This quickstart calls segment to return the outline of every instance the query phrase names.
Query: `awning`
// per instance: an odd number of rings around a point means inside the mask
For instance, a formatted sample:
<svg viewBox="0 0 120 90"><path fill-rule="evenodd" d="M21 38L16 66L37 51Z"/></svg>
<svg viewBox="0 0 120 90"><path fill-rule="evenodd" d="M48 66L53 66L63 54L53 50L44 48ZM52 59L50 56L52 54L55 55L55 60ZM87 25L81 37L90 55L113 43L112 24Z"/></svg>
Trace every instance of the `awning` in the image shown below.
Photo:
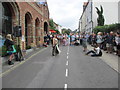
<svg viewBox="0 0 120 90"><path fill-rule="evenodd" d="M48 30L52 33L56 33L56 31L51 29L52 30Z"/></svg>

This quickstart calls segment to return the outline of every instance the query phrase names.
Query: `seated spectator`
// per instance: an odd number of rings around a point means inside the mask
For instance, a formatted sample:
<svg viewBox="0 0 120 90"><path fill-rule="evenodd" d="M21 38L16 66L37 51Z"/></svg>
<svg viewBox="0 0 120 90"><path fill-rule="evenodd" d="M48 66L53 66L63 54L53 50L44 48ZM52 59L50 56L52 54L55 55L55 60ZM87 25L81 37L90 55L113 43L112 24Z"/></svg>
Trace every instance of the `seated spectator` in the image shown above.
<svg viewBox="0 0 120 90"><path fill-rule="evenodd" d="M97 44L94 49L95 50L91 50L85 54L87 55L91 53L93 54L90 56L94 57L97 56L102 56L102 52L99 46Z"/></svg>
<svg viewBox="0 0 120 90"><path fill-rule="evenodd" d="M47 42L44 42L43 46L46 47L48 47Z"/></svg>

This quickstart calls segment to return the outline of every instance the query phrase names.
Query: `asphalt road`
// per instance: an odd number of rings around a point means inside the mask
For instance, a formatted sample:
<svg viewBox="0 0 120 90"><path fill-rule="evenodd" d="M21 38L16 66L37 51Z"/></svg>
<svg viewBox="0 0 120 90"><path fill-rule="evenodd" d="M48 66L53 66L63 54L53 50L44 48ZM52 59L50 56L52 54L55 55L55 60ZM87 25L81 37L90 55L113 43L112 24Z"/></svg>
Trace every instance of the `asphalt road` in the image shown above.
<svg viewBox="0 0 120 90"><path fill-rule="evenodd" d="M5 74L2 78L3 85L2 83L3 88L118 88L118 73L108 66L107 64L97 57L95 57L85 56L84 52L82 52L82 47L80 46L63 46L59 48L62 50L60 51L62 51L60 55L56 56L51 56L51 47L50 47L34 56L28 61L22 64L18 67L13 70L6 75Z"/></svg>

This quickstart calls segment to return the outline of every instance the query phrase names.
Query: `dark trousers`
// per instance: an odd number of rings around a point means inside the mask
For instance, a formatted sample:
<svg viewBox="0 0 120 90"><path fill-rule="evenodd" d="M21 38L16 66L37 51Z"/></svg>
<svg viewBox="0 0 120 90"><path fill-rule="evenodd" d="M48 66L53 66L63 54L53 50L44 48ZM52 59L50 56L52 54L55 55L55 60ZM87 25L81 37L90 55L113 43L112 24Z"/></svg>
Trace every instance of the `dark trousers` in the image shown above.
<svg viewBox="0 0 120 90"><path fill-rule="evenodd" d="M82 45L82 39L80 39L80 45Z"/></svg>
<svg viewBox="0 0 120 90"><path fill-rule="evenodd" d="M53 46L52 53L53 57L54 56L58 54L60 53L58 51L56 46L57 45Z"/></svg>
<svg viewBox="0 0 120 90"><path fill-rule="evenodd" d="M97 56L101 56L101 55L94 53L96 52L92 50L86 53L87 55L91 53L93 54L90 56L94 57Z"/></svg>

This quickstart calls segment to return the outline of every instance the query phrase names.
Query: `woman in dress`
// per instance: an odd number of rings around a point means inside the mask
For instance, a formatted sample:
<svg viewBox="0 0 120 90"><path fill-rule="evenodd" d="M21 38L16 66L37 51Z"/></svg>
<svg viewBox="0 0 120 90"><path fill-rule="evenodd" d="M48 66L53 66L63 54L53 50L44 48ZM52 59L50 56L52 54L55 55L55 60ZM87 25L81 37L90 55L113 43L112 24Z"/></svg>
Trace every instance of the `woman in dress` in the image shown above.
<svg viewBox="0 0 120 90"><path fill-rule="evenodd" d="M53 38L53 42L52 47L53 45L52 55L54 56L60 53L60 51L58 45L58 40L56 35L55 34Z"/></svg>
<svg viewBox="0 0 120 90"><path fill-rule="evenodd" d="M4 45L5 43L7 50L7 54L11 56L9 56L8 64L11 65L15 63L12 62L14 55L15 52L16 54L16 50L14 46L14 43L10 34L7 35Z"/></svg>

